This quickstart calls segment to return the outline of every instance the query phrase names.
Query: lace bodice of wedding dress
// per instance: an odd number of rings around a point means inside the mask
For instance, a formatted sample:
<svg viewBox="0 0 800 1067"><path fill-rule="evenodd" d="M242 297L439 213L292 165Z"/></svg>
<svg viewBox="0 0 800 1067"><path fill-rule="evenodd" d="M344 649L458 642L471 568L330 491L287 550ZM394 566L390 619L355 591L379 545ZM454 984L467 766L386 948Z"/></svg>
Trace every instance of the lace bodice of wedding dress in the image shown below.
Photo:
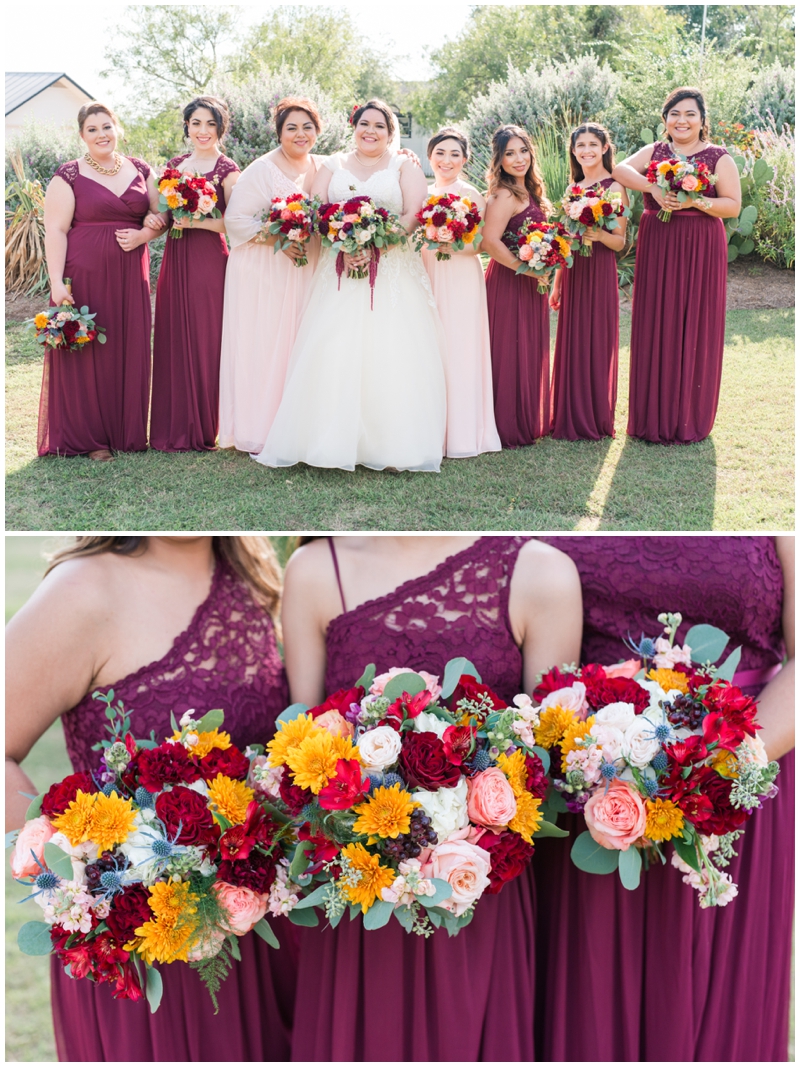
<svg viewBox="0 0 800 1067"><path fill-rule="evenodd" d="M343 166L343 157L337 154L324 162L332 171L328 194L329 202L342 202L355 195L368 196L379 206L398 216L403 212L403 198L399 180L400 169L406 157L392 156L387 167L373 173L364 181L359 179Z"/></svg>

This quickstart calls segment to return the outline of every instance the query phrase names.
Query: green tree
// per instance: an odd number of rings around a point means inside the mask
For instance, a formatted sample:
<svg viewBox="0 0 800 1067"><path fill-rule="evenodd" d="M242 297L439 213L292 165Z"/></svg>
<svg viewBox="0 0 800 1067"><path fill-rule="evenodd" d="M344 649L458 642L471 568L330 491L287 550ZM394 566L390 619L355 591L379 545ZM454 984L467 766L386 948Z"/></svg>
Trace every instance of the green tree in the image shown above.
<svg viewBox="0 0 800 1067"><path fill-rule="evenodd" d="M720 47L729 48L737 54L757 58L759 62L768 65L777 60L785 65L793 65L795 48L795 20L794 7L786 5L715 5L706 6L706 40L716 40ZM698 42L701 38L704 5L677 5L672 9L685 17L687 28Z"/></svg>

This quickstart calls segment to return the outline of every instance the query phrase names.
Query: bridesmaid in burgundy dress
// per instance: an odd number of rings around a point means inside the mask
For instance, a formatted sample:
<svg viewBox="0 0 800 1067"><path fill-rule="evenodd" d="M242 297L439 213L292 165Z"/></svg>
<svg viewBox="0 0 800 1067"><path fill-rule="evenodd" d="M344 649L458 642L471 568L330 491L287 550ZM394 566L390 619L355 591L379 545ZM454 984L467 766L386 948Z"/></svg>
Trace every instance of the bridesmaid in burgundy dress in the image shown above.
<svg viewBox="0 0 800 1067"><path fill-rule="evenodd" d="M141 160L124 157L115 150L121 127L110 108L96 102L81 108L78 117L79 132L88 149L82 158L59 166L48 187L45 200L45 248L51 287L51 304L87 304L108 336L105 345L93 342L74 352L45 349L38 429L38 454L78 455L88 453L91 459L112 460L111 450L138 451L146 449L150 375L150 330L149 255L145 245L158 231L143 227L144 216L156 207L158 197L149 166ZM71 295L64 278L72 279Z"/></svg>
<svg viewBox="0 0 800 1067"><path fill-rule="evenodd" d="M662 111L667 140L646 146L614 168L613 177L624 186L644 193L645 208L638 233L632 316L630 390L628 435L663 444L696 442L705 439L713 428L719 397L725 332L727 243L723 219L738 216L741 205L741 189L737 168L725 149L708 144L708 124L705 100L697 88L678 88L669 95ZM668 159L676 154L707 165L718 180L700 199L680 203L672 192L664 195L644 177L650 162ZM659 207L673 211L667 224L657 218Z"/></svg>
<svg viewBox="0 0 800 1067"><path fill-rule="evenodd" d="M462 653L474 662L485 682L507 701L530 684L548 658L558 663L576 657L580 640L580 593L575 568L565 556L525 537L346 537L316 541L293 556L287 569L283 619L292 699L314 705L326 694L353 684L370 661L382 672L399 665L443 674L446 661ZM309 1061L472 1060L528 1061L534 1058L533 1020L535 895L530 867L498 895L481 899L472 924L452 940L440 930L427 939L407 934L397 923L366 933L360 921L302 930L298 979L303 1015L310 1023L294 1028L292 1059Z"/></svg>
<svg viewBox="0 0 800 1067"><path fill-rule="evenodd" d="M530 138L522 128L510 125L499 127L492 139L493 156L487 176L488 194L482 247L491 257L486 277L491 343L495 415L502 447L511 448L528 445L549 432L550 410L549 383L549 314L547 297L538 292L537 280L532 273L515 275L519 260L511 251L507 232L517 230L527 218L544 222L551 210Z"/></svg>
<svg viewBox="0 0 800 1067"><path fill-rule="evenodd" d="M18 792L39 792L18 765L40 735L61 714L70 758L76 771L95 768L98 756L90 748L105 736L103 706L91 698L92 691L113 689L131 712L135 736L170 735L170 712L223 708L226 730L238 747L269 740L276 717L288 702L272 617L279 600L279 571L267 539L251 537L86 537L56 557L57 566L8 626L7 826L21 826L27 802ZM69 1061L264 1061L288 1059L294 1001L296 928L284 920L271 920L282 946L278 952L252 934L239 941L242 954L218 993L220 1012L216 1015L196 971L180 964L163 967L164 995L159 1012L151 1015L145 1001L113 1000L108 986L69 978L53 959L52 998L58 1059Z"/></svg>
<svg viewBox="0 0 800 1067"><path fill-rule="evenodd" d="M184 230L180 240L167 239L158 281L153 350L153 379L150 442L152 448L163 451L213 450L216 446L219 418L219 385L224 283L228 255L223 217L194 220L172 220L168 212L149 216L145 223L157 228L168 224ZM192 141L193 151L171 159L167 166L192 174L201 174L217 186L217 207L224 215L226 203L239 176L239 166L219 150L229 122L227 105L216 97L202 96L190 102L183 111L184 135Z"/></svg>
<svg viewBox="0 0 800 1067"><path fill-rule="evenodd" d="M684 620L677 634L681 644L690 626L705 621L722 628L742 650L741 669L733 680L760 701L761 737L771 758L780 758L779 794L752 815L729 870L740 894L726 906L701 910L695 893L671 864L648 870L636 892L625 891L616 876L585 875L572 864L569 853L574 835L584 829L582 816L561 816L558 821L574 832L570 839L541 841L533 862L539 913L537 963L540 976L537 1005L537 1052L544 1060L777 1062L787 1059L794 859L794 583L793 538L743 537L553 537L544 539L571 555L582 575L584 611L583 662L615 663L627 656L623 641L627 634L655 634L660 611L680 611Z"/></svg>
<svg viewBox="0 0 800 1067"><path fill-rule="evenodd" d="M595 440L614 435L614 414L616 402L619 334L619 306L616 253L624 247L627 220L621 218L614 232L592 226L583 239L590 242L591 256L575 255L571 270L557 270L549 305L559 313L554 355L552 433L553 438L572 440ZM569 159L572 183L584 187L619 191L626 206L629 202L625 191L611 176L614 163L614 148L607 129L595 123L583 123L570 134Z"/></svg>

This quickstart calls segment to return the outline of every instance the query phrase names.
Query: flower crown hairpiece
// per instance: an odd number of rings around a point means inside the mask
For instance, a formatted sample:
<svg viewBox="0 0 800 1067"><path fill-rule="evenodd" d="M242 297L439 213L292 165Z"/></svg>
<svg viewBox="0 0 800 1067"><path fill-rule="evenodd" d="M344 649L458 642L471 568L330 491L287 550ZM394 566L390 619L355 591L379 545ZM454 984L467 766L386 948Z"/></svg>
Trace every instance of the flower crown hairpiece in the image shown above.
<svg viewBox="0 0 800 1067"><path fill-rule="evenodd" d="M356 113L363 105L357 103L353 106L348 120L350 125L354 125L354 118Z"/></svg>

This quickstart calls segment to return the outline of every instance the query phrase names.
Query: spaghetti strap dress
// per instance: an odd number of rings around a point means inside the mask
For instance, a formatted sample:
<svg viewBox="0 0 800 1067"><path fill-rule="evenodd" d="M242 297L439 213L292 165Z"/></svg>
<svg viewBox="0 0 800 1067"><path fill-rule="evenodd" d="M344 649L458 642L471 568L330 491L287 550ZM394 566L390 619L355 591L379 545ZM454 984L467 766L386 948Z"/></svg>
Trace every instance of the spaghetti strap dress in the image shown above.
<svg viewBox="0 0 800 1067"><path fill-rule="evenodd" d="M180 963L161 968L165 991L158 1013L151 1014L145 1001L113 1000L108 986L69 978L54 958L51 968L54 1023L58 1056L62 1061L263 1061L288 1059L294 1007L296 964L296 930L287 920L269 920L282 946L276 951L252 933L239 940L242 956L218 991L219 1013L214 1015L211 1000L196 971ZM271 618L254 600L246 584L220 559L208 598L199 606L188 628L177 637L167 655L112 685L116 695L130 711L135 736L148 736L151 729L161 739L171 734L170 711L178 718L187 710L224 709L226 730L239 748L269 740L277 716L288 702L287 688ZM98 758L90 747L106 735L103 706L88 695L62 717L68 752L74 771L94 768Z"/></svg>
<svg viewBox="0 0 800 1067"><path fill-rule="evenodd" d="M708 436L713 428L720 394L725 328L727 263L727 241L724 222L696 208L675 211L667 224L657 219L658 204L648 192L644 194L645 208L638 231L631 332L630 394L628 435L663 444L699 442ZM707 164L712 174L726 149L711 145L688 158ZM652 160L667 160L675 153L671 145L660 141L654 145ZM713 184L704 194L705 199L717 197Z"/></svg>
<svg viewBox="0 0 800 1067"><path fill-rule="evenodd" d="M167 238L157 285L153 354L153 378L150 435L150 447L160 451L201 451L215 449L219 419L219 382L224 288L228 249L224 234L208 230L186 228L179 239ZM239 169L235 162L221 154L211 171L203 176L216 185L217 207L224 215L226 206L223 180ZM189 152L171 160L166 166L177 169L189 157Z"/></svg>
<svg viewBox="0 0 800 1067"><path fill-rule="evenodd" d="M530 867L496 896L483 896L472 923L453 939L440 929L427 939L407 933L397 923L366 933L360 920L302 930L298 979L303 1017L310 1022L294 1027L292 1059L310 1061L521 1061L534 1059L533 1023L535 895ZM351 686L371 661L380 673L398 665L442 674L448 660L462 653L473 661L485 683L510 702L522 685L522 656L513 638L508 615L509 584L524 537L484 537L426 574L333 619L327 632L326 692Z"/></svg>
<svg viewBox="0 0 800 1067"><path fill-rule="evenodd" d="M76 203L71 227L68 233L64 277L71 279L73 296L77 307L87 305L106 334L107 343L91 342L74 352L45 348L38 423L38 454L77 455L99 450L143 451L147 444L147 424L150 389L150 346L151 312L149 282L149 253L146 244L125 252L115 238L116 229L141 229L150 204L147 182L151 170L146 162L132 158L136 173L128 188L119 197L104 185L80 173L77 160L65 163L54 173L72 188Z"/></svg>
<svg viewBox="0 0 800 1067"><path fill-rule="evenodd" d="M591 244L591 256L574 255L572 268L562 271L562 298L556 334L552 388L552 436L557 439L573 440L596 440L614 436L614 416L617 393L619 330L619 304L616 253L598 241ZM607 190L615 181L609 176L596 184Z"/></svg>
<svg viewBox="0 0 800 1067"><path fill-rule="evenodd" d="M570 849L575 836L585 828L582 815L559 816L559 822L572 831L569 839L539 841L533 864L540 919L537 936L538 990L537 1013L537 1053L544 1060L765 1062L787 1060L794 886L794 752L782 757L777 795L754 813L736 847L739 853L728 869L740 892L726 907L700 909L695 892L681 881L681 873L669 864L647 871L637 891L625 891L617 877L584 874L570 862ZM623 639L629 634L654 634L658 612L679 610L684 618L676 639L682 643L690 626L704 621L722 628L743 653L734 681L755 697L777 670L785 653L781 630L783 578L773 539L765 537L626 537L600 536L542 538L572 557L581 574L584 606L583 662L615 663L626 657ZM576 1022L576 965L579 973L580 1019Z"/></svg>
<svg viewBox="0 0 800 1067"><path fill-rule="evenodd" d="M549 433L550 422L549 361L549 309L547 296L539 293L536 281L519 274L492 259L486 271L486 283L490 331L495 417L501 443L505 449L533 444L536 439ZM517 230L527 218L545 222L545 214L531 200L527 207L509 220L507 231ZM509 243L504 235L503 243Z"/></svg>

